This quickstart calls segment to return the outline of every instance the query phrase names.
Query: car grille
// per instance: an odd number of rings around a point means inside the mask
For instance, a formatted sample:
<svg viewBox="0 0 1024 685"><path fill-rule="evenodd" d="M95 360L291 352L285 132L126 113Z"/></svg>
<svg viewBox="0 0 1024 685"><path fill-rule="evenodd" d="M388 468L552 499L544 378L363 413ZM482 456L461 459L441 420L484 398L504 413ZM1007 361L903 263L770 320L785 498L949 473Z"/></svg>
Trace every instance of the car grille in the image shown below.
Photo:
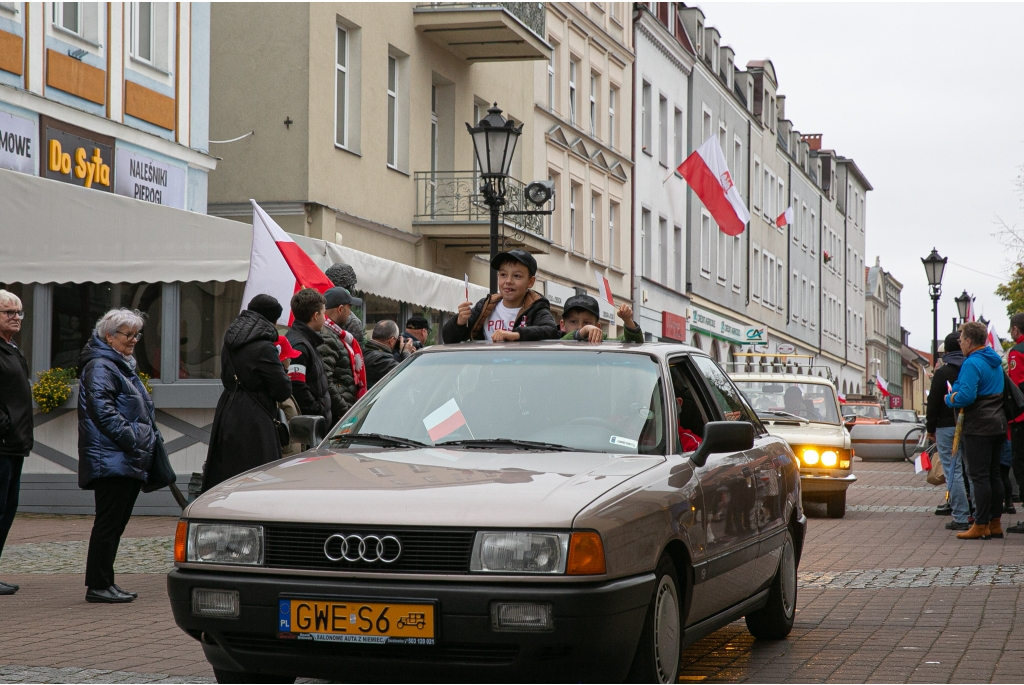
<svg viewBox="0 0 1024 685"><path fill-rule="evenodd" d="M353 570L374 572L429 573L459 574L468 573L475 535L475 531L434 529L355 528L342 526L285 525L267 524L265 528L265 563L266 567L317 570ZM392 563L356 561L331 561L324 553L324 543L334 534L376 535L382 537L388 535L398 538L402 546L402 551L398 559Z"/></svg>
<svg viewBox="0 0 1024 685"><path fill-rule="evenodd" d="M220 638L228 649L238 651L305 656L328 656L358 658L385 659L410 662L482 664L503 665L512 663L518 655L519 646L504 644L443 644L431 646L393 645L368 645L353 643L321 642L279 638L275 635L239 633L224 633Z"/></svg>

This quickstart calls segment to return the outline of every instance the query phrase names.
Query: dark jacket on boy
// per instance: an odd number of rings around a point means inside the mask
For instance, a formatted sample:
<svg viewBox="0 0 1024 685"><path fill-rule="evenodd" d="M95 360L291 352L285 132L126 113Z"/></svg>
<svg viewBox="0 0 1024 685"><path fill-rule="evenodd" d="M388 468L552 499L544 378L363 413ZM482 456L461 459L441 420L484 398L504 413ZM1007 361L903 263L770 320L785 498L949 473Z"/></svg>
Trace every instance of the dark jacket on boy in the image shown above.
<svg viewBox="0 0 1024 685"><path fill-rule="evenodd" d="M550 311L550 302L534 290L529 290L523 304L518 313L512 331L519 333L521 341L533 341L561 338L556 321ZM471 340L485 340L483 328L497 305L502 299L501 294L491 294L477 302L472 309L469 320L466 325L459 325L456 317L450 318L442 328L442 338L445 345Z"/></svg>

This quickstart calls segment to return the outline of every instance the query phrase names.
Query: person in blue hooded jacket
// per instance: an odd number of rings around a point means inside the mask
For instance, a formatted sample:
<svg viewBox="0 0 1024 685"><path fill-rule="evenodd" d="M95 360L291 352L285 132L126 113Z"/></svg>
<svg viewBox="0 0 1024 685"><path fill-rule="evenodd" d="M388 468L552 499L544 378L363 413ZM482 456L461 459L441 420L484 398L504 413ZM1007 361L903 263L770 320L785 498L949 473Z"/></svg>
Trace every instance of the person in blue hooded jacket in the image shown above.
<svg viewBox="0 0 1024 685"><path fill-rule="evenodd" d="M956 382L945 398L946 405L961 410L963 414L962 441L964 449L963 454L971 484L975 508L975 522L969 530L956 534L959 539L986 539L1004 536L1000 518L1002 513L1004 496L1000 465L1000 459L1007 436L1008 424L1003 408L1004 375L1000 356L986 345L987 328L979 322L967 322L960 327L961 350L966 357Z"/></svg>
<svg viewBox="0 0 1024 685"><path fill-rule="evenodd" d="M120 539L125 529L153 458L157 440L162 440L156 425L153 402L136 372L134 349L142 334L143 320L139 312L126 309L113 309L100 318L79 359L79 378L78 419L79 487L95 491L96 512L87 555L86 576L86 601L94 603L130 603L137 595L115 585L113 567Z"/></svg>

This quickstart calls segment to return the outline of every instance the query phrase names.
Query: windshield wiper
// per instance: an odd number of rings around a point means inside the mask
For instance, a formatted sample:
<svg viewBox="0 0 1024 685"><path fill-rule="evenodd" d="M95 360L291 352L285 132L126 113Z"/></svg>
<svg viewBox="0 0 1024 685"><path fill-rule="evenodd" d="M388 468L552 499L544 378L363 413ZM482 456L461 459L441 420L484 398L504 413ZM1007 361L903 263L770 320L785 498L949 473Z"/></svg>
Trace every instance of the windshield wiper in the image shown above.
<svg viewBox="0 0 1024 685"><path fill-rule="evenodd" d="M465 439L439 443L435 447L443 447L458 446L472 449L476 448L483 449L494 446L498 447L505 446L517 447L522 449L548 451L585 451L580 449L554 443L514 439L494 438L492 439Z"/></svg>
<svg viewBox="0 0 1024 685"><path fill-rule="evenodd" d="M429 445L410 439L374 433L351 433L336 435L331 437L331 442L363 442L371 444L380 444L386 446L394 446L418 448L425 448Z"/></svg>
<svg viewBox="0 0 1024 685"><path fill-rule="evenodd" d="M801 422L810 423L810 420L788 412L775 410L762 410L757 412L759 416L763 414L780 417L796 419Z"/></svg>

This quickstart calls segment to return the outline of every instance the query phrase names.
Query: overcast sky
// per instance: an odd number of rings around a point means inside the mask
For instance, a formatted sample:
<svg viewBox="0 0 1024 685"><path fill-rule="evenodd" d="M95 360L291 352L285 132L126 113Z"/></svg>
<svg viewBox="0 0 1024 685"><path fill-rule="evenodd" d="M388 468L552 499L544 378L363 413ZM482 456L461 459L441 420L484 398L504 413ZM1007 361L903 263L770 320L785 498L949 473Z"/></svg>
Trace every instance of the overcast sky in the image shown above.
<svg viewBox="0 0 1024 685"><path fill-rule="evenodd" d="M775 66L780 94L786 95L786 115L801 133L822 133L824 146L856 161L875 189L867 196L867 266L879 255L882 266L902 282L902 325L911 332L911 345L927 350L932 330L931 304L921 260L934 247L948 259L939 306L939 339L951 330L956 298L964 289L976 296L978 311L995 322L1001 335L1007 338L1008 319L1004 303L993 292L1007 272L1008 254L994 235L996 216L1024 228L1024 211L1014 183L1024 162L1024 86L1019 72L1024 62L1024 4L733 3L702 2L707 24L720 30L723 44L734 48L738 67L753 59L770 58Z"/></svg>

